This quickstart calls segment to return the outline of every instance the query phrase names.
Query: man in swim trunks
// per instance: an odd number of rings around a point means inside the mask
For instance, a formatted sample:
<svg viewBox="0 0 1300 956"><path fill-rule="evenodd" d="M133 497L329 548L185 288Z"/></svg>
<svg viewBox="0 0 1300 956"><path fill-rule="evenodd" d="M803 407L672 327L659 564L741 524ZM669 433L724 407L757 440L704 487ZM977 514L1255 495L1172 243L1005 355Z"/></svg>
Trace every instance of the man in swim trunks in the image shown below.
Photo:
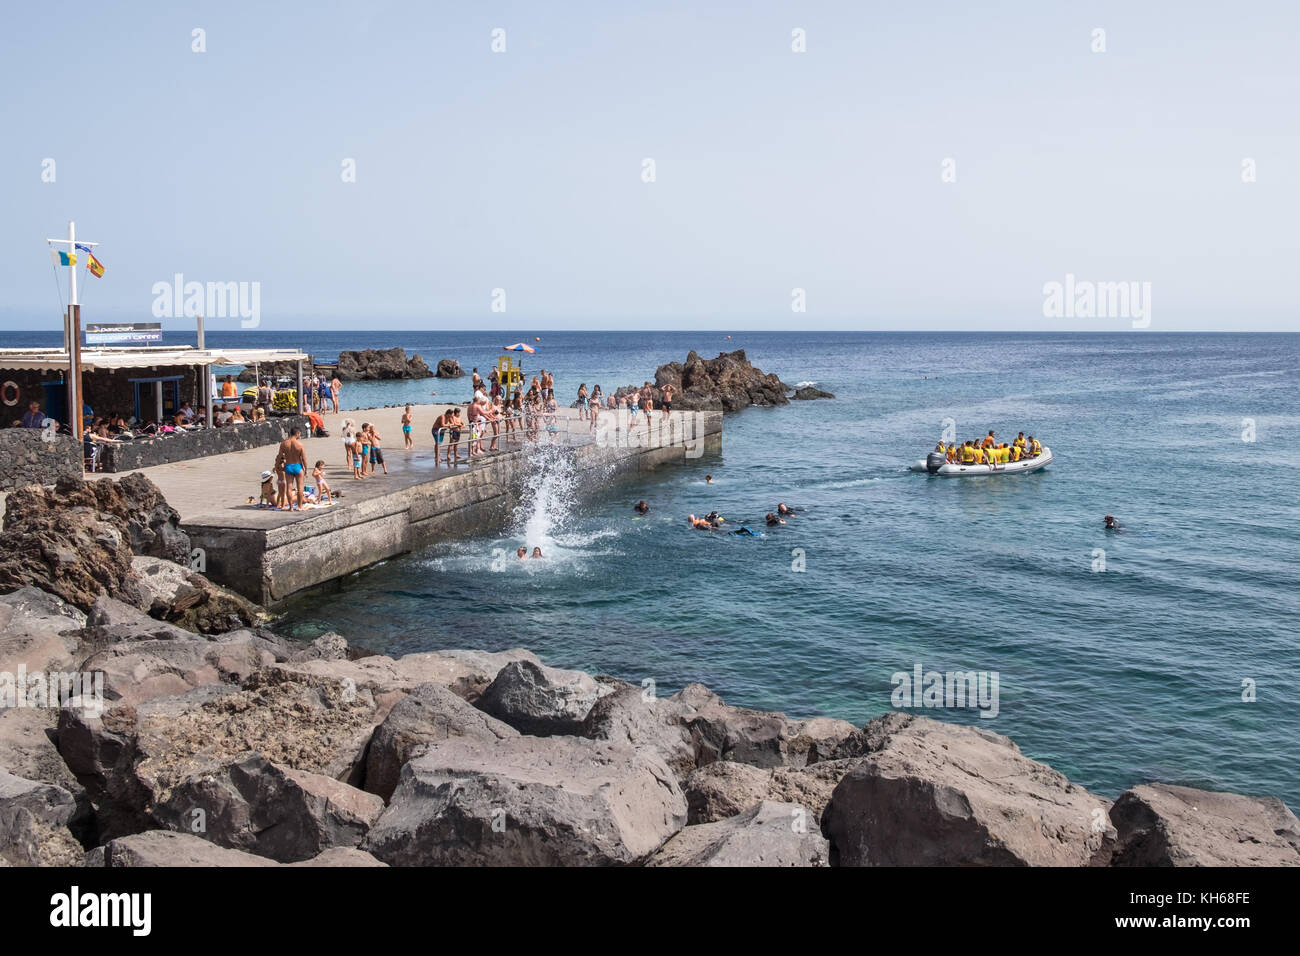
<svg viewBox="0 0 1300 956"><path fill-rule="evenodd" d="M465 422L462 418L459 408L453 408L448 411L452 418L447 423L448 430L449 456L454 455L454 461L449 460L448 464L459 464L459 444L463 428L465 428Z"/></svg>
<svg viewBox="0 0 1300 956"><path fill-rule="evenodd" d="M291 483L290 506L292 511L294 497L299 510L304 503L304 475L306 462L305 449L300 439L300 429L296 426L291 429L287 439L281 443L278 454L278 460L282 460L287 481Z"/></svg>
<svg viewBox="0 0 1300 956"><path fill-rule="evenodd" d="M411 405L407 404L403 415L401 421L405 447L409 449L413 446L412 430L413 428L413 417Z"/></svg>
<svg viewBox="0 0 1300 956"><path fill-rule="evenodd" d="M370 462L372 475L374 472L374 467L376 464L382 467L385 475L388 474L380 445L381 437L379 436L375 425L371 423L368 434L368 439L370 447Z"/></svg>
<svg viewBox="0 0 1300 956"><path fill-rule="evenodd" d="M670 415L672 404L674 388L670 383L663 387L662 392L661 408L663 412L665 419Z"/></svg>

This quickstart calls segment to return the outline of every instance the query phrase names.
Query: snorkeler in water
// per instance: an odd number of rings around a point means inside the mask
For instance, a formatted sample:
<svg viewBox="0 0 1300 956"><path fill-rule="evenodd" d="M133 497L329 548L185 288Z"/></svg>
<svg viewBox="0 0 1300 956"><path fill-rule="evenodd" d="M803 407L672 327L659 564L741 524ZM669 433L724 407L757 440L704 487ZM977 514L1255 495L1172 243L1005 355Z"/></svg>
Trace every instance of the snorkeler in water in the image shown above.
<svg viewBox="0 0 1300 956"><path fill-rule="evenodd" d="M706 518L698 518L692 514L687 517L693 528L700 530L715 530L716 526Z"/></svg>
<svg viewBox="0 0 1300 956"><path fill-rule="evenodd" d="M778 504L777 510L777 514L783 517L792 516L796 510L788 506L783 502Z"/></svg>
<svg viewBox="0 0 1300 956"><path fill-rule="evenodd" d="M783 525L786 523L784 519L780 517L775 513L769 512L765 518L767 526L776 526Z"/></svg>
<svg viewBox="0 0 1300 956"><path fill-rule="evenodd" d="M730 535L759 537L763 534L754 531L743 525L738 528L729 532Z"/></svg>
<svg viewBox="0 0 1300 956"><path fill-rule="evenodd" d="M1113 515L1106 515L1104 519L1104 530L1111 531L1118 533L1123 533L1125 529L1121 527Z"/></svg>
<svg viewBox="0 0 1300 956"><path fill-rule="evenodd" d="M650 509L647 501L643 499L638 502L634 507L636 512L642 515L646 514Z"/></svg>
<svg viewBox="0 0 1300 956"><path fill-rule="evenodd" d="M716 511L712 511L704 516L704 519L715 525L723 523L726 519L717 512Z"/></svg>

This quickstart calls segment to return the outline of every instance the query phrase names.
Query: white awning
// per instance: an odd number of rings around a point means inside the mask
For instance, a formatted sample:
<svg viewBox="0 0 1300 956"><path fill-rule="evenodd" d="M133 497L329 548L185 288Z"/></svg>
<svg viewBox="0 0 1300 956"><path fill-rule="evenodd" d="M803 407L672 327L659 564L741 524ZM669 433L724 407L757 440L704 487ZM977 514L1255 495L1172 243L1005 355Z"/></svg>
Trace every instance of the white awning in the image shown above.
<svg viewBox="0 0 1300 956"><path fill-rule="evenodd" d="M296 349L207 349L164 347L83 348L80 353L82 371L161 367L226 365L249 366L273 362L307 361L308 355ZM60 349L26 349L0 348L0 370L66 370L70 366L68 353Z"/></svg>

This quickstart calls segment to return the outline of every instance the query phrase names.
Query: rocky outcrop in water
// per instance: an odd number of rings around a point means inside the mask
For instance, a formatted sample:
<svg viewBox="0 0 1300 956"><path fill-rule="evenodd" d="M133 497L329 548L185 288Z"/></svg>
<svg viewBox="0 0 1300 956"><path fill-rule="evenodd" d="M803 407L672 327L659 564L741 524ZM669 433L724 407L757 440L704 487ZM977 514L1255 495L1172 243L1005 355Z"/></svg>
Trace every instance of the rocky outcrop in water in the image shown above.
<svg viewBox="0 0 1300 956"><path fill-rule="evenodd" d="M455 378L464 377L466 373L462 369L459 362L453 359L442 359L437 363L436 370L436 377L441 378Z"/></svg>
<svg viewBox="0 0 1300 956"><path fill-rule="evenodd" d="M420 355L416 354L408 358L403 348L395 347L387 350L350 350L340 352L337 365L337 376L342 382L357 381L415 379L432 377L434 373L429 368Z"/></svg>
<svg viewBox="0 0 1300 956"><path fill-rule="evenodd" d="M647 382L642 386L623 386L612 395L613 402L640 389L649 389L657 407L663 401L664 387L671 385L673 389L673 408L684 410L707 410L733 412L751 406L787 405L791 399L834 398L832 394L808 387L798 390L782 382L775 374L766 373L750 364L743 349L720 354L714 359L702 359L693 349L682 363L674 362L660 366L656 371L653 383Z"/></svg>

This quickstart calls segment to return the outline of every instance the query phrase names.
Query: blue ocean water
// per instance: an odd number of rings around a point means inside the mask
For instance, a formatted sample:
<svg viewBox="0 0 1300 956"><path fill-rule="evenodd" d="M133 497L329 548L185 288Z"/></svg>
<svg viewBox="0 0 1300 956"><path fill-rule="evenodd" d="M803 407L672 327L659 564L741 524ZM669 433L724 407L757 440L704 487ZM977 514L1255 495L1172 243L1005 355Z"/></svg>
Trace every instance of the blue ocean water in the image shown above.
<svg viewBox="0 0 1300 956"><path fill-rule="evenodd" d="M699 680L735 704L862 721L891 709L892 674L913 671L997 671L1000 695L997 718L983 720L974 709L924 712L1008 734L1028 753L1105 796L1152 779L1282 798L1300 809L1300 676L1300 494L1300 336L1228 334L806 333L543 333L525 369L552 368L562 399L584 382L606 388L643 381L664 361L743 347L753 363L791 383L814 381L838 398L727 415L723 453L657 471L588 500L573 501L561 466L542 467L511 531L441 545L354 575L337 591L290 608L289 626L304 637L329 628L385 654L454 647L530 647L551 664L655 681L660 694ZM300 346L325 359L345 348L402 346L431 362L449 356L486 371L501 346L539 333L210 333L212 344ZM960 438L1028 431L1053 449L1056 462L1028 476L953 480L910 474L905 467L931 447L950 418ZM345 385L345 406L465 398L464 380ZM692 532L684 516L713 510L756 527L779 500L804 511L760 540ZM503 557L518 544L542 544L549 559L533 566ZM1102 532L1105 513L1118 515L1126 533ZM642 520L630 508L641 497L653 507Z"/></svg>

